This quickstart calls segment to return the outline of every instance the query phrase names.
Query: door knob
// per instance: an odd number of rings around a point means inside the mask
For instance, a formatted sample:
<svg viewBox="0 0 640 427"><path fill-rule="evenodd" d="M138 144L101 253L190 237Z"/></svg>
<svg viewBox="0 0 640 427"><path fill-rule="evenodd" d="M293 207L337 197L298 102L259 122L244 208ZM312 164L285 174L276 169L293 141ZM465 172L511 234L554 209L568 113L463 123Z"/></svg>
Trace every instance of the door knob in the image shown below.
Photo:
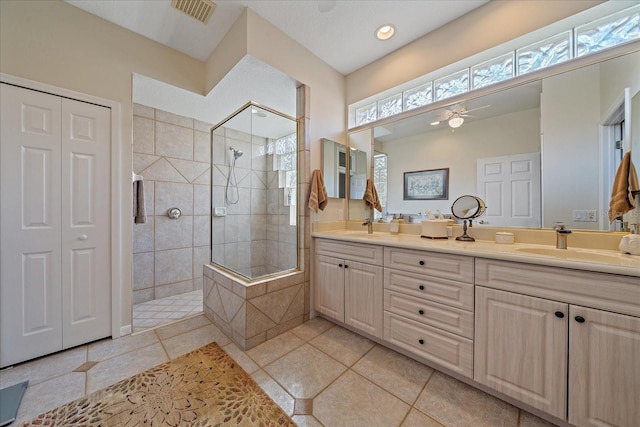
<svg viewBox="0 0 640 427"><path fill-rule="evenodd" d="M86 234L82 234L78 237L78 241L79 240L83 241L88 239L88 236Z"/></svg>

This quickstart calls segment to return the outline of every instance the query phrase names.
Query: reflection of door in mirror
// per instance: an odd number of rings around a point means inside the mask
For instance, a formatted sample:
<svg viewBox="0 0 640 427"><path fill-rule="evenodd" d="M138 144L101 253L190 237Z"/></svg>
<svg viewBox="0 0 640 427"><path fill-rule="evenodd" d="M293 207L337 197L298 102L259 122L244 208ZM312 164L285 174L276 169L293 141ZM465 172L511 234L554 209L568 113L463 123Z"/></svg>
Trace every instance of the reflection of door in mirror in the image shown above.
<svg viewBox="0 0 640 427"><path fill-rule="evenodd" d="M486 201L487 205L484 224L506 226L533 227L537 228L541 226L540 157L540 152L477 159L477 193L480 198Z"/></svg>
<svg viewBox="0 0 640 427"><path fill-rule="evenodd" d="M362 200L366 188L367 172L367 166L366 153L362 151L353 148L350 150L349 169L350 173L349 178L350 187L349 198Z"/></svg>
<svg viewBox="0 0 640 427"><path fill-rule="evenodd" d="M346 147L343 145L331 140L322 138L322 167L325 185L328 197L337 198L345 198L346 194Z"/></svg>
<svg viewBox="0 0 640 427"><path fill-rule="evenodd" d="M374 166L373 178L374 182L382 208L382 212L374 211L375 217L377 219L387 212L387 161L387 154L375 150L374 153Z"/></svg>

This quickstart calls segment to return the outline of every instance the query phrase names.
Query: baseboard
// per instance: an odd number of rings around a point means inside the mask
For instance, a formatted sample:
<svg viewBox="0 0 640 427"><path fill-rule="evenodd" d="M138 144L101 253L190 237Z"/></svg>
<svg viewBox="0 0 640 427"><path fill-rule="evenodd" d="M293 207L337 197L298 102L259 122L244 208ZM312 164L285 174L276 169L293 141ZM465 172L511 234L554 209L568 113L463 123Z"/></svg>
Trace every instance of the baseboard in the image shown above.
<svg viewBox="0 0 640 427"><path fill-rule="evenodd" d="M120 334L121 338L123 336L130 335L132 332L132 325L125 325L120 328Z"/></svg>

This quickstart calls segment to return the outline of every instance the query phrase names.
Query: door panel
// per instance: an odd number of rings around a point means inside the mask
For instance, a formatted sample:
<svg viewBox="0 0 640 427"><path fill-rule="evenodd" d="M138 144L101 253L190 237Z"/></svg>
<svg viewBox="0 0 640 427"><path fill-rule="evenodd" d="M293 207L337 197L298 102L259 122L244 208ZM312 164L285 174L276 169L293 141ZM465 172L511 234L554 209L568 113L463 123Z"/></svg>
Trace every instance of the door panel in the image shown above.
<svg viewBox="0 0 640 427"><path fill-rule="evenodd" d="M568 309L566 304L548 300L521 295L476 286L476 309L474 373L474 380L555 416L559 418L565 418L566 410L566 386L568 329L567 324Z"/></svg>
<svg viewBox="0 0 640 427"><path fill-rule="evenodd" d="M69 285L63 287L63 344L65 348L106 337L111 335L110 215L110 186L109 182L110 164L110 109L67 99L62 99L62 249L62 282Z"/></svg>
<svg viewBox="0 0 640 427"><path fill-rule="evenodd" d="M0 196L0 312L0 366L5 366L62 349L61 298L61 269L60 184L61 180L60 159L61 152L60 123L60 97L27 90L0 83L0 185L2 189Z"/></svg>
<svg viewBox="0 0 640 427"><path fill-rule="evenodd" d="M640 391L640 318L612 313L576 306L570 306L569 326L570 330L569 401L569 423L580 426L607 426L628 427L637 426L640 419L640 406L638 400ZM576 316L585 319L581 322L576 321Z"/></svg>
<svg viewBox="0 0 640 427"><path fill-rule="evenodd" d="M477 194L485 201L487 206L485 215L482 219L483 223L504 226L541 227L540 157L540 153L523 154L480 159L477 160Z"/></svg>
<svg viewBox="0 0 640 427"><path fill-rule="evenodd" d="M344 273L342 265L343 261L335 258L320 255L316 255L314 276L315 274L315 309L319 312L339 321L344 322Z"/></svg>
<svg viewBox="0 0 640 427"><path fill-rule="evenodd" d="M374 336L381 338L383 330L383 268L380 266L375 266L346 260L344 273L345 275L345 299L344 303L345 307L344 314L346 323Z"/></svg>

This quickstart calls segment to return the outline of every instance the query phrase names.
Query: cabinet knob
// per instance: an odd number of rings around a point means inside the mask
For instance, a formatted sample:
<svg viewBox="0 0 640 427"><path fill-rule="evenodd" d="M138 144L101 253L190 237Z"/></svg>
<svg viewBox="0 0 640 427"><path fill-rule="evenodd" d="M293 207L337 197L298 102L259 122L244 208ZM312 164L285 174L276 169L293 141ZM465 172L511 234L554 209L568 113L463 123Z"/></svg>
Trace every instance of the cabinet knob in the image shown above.
<svg viewBox="0 0 640 427"><path fill-rule="evenodd" d="M575 319L578 323L584 323L585 321L584 317L580 316L576 316Z"/></svg>
<svg viewBox="0 0 640 427"><path fill-rule="evenodd" d="M424 310L421 309L417 312L421 315L424 315Z"/></svg>
<svg viewBox="0 0 640 427"><path fill-rule="evenodd" d="M343 264L341 263L339 263L339 267L342 268L343 266Z"/></svg>
<svg viewBox="0 0 640 427"><path fill-rule="evenodd" d="M419 265L424 266L425 265L425 261L421 260L419 261Z"/></svg>
<svg viewBox="0 0 640 427"><path fill-rule="evenodd" d="M556 311L555 314L556 317L558 318L562 318L564 317L564 313L560 311Z"/></svg>
<svg viewBox="0 0 640 427"><path fill-rule="evenodd" d="M344 266L345 269L349 267L348 266L346 263Z"/></svg>
<svg viewBox="0 0 640 427"><path fill-rule="evenodd" d="M425 286L423 285L419 285L419 289L422 290L426 289L425 288Z"/></svg>
<svg viewBox="0 0 640 427"><path fill-rule="evenodd" d="M423 345L424 344L424 340L422 339L420 339L418 340L419 344Z"/></svg>

